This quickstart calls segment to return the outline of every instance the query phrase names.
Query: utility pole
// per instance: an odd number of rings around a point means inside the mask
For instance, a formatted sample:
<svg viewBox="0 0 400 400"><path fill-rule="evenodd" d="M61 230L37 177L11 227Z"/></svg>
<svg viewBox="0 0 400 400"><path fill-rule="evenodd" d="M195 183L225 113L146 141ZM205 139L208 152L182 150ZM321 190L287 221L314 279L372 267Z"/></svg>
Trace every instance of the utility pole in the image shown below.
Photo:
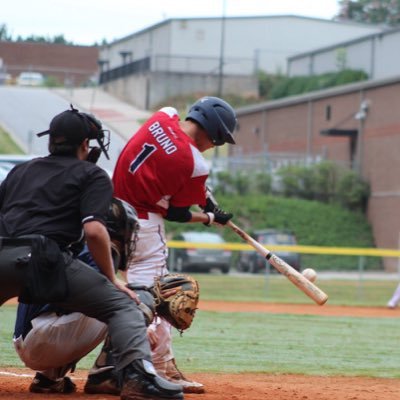
<svg viewBox="0 0 400 400"><path fill-rule="evenodd" d="M225 33L225 26L226 4L226 0L222 0L223 2L222 16L221 23L220 49L219 60L219 66L218 87L218 96L220 97L222 96L223 88L223 77L224 59L224 55Z"/></svg>
<svg viewBox="0 0 400 400"><path fill-rule="evenodd" d="M226 0L222 0L222 9L221 28L220 45L219 64L218 87L217 96L221 98L222 97L223 89L223 77L224 73L223 69L224 65L224 53L225 31L225 26L226 4ZM214 156L215 160L217 160L219 156L219 150L218 146L216 146L214 152Z"/></svg>

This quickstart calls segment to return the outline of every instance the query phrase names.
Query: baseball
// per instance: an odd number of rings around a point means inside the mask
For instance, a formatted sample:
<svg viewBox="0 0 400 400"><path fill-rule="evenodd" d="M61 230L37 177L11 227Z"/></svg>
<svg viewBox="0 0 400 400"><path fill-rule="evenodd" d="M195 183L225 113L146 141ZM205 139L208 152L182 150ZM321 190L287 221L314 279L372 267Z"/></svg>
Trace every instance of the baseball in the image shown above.
<svg viewBox="0 0 400 400"><path fill-rule="evenodd" d="M310 281L313 282L316 280L317 276L317 274L315 270L311 268L307 268L302 271L302 275Z"/></svg>

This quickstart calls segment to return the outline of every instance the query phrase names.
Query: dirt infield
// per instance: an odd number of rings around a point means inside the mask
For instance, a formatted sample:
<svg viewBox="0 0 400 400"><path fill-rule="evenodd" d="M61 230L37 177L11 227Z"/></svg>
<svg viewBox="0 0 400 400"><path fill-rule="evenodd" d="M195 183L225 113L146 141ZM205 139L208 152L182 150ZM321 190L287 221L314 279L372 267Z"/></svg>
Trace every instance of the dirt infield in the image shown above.
<svg viewBox="0 0 400 400"><path fill-rule="evenodd" d="M400 398L400 381L392 379L349 378L343 377L313 377L294 375L242 374L238 375L218 374L205 374L192 374L190 377L204 383L207 390L205 394L197 394L185 395L185 399L190 400L317 400L394 400ZM28 392L28 387L32 378L28 376L0 376L0 399L8 400L21 399L49 399L54 400L79 399L95 400L118 399L118 397L103 395L86 395L82 392L85 379L85 373L81 371L72 375L72 379L77 383L78 392L72 395L48 395L32 394ZM6 369L10 373L33 375L31 370L24 370Z"/></svg>
<svg viewBox="0 0 400 400"><path fill-rule="evenodd" d="M201 310L208 311L231 312L254 312L277 313L287 313L292 314L336 316L365 317L400 317L400 308L396 309L388 309L385 307L361 307L339 306L326 305L320 306L313 304L284 304L264 303L244 302L238 303L214 301L200 301L199 308Z"/></svg>
<svg viewBox="0 0 400 400"><path fill-rule="evenodd" d="M190 400L337 400L389 400L400 399L400 380L350 377L319 377L296 375L240 374L215 374L198 373L188 376L193 379L204 383L206 387L206 394L185 395L185 399ZM253 312L284 313L333 316L386 317L400 316L400 309L390 310L383 307L370 308L364 307L343 307L327 305L323 307L312 305L293 305L262 303L232 303L201 301L200 309L209 311L232 312ZM33 371L26 369L4 368L0 372L0 400L23 399L47 399L56 400L75 399L100 400L115 399L119 397L102 395L84 395L83 388L86 376L86 371L78 371L71 376L78 386L78 393L71 395L48 395L32 394L27 391L33 376Z"/></svg>

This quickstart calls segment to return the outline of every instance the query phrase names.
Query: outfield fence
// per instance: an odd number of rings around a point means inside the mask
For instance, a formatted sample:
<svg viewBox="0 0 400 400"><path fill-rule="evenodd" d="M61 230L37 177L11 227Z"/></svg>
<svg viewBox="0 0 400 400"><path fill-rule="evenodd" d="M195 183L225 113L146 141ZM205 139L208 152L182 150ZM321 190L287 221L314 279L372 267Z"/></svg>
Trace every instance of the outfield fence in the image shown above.
<svg viewBox="0 0 400 400"><path fill-rule="evenodd" d="M295 245L268 245L264 247L273 253L286 252L302 253L302 269L309 267L316 269L318 276L318 281L325 280L351 280L355 281L355 289L354 298L362 303L365 298L365 294L366 290L371 290L370 284L374 281L393 281L393 285L397 285L400 280L400 250L393 249L373 248L341 247L313 246ZM241 243L208 243L188 242L171 240L167 242L172 256L177 249L182 249L187 248L192 249L196 248L201 249L217 249L227 251L232 251L231 273L235 273L235 252L246 251L255 251L253 247L247 244ZM275 269L265 260L265 266L263 276L265 280L265 292L267 296L270 289L270 281L277 276ZM397 269L390 271L386 271L383 267L385 258L390 258L397 261ZM337 260L343 260L344 268L336 269L335 268L329 269L326 266L332 259ZM324 269L320 268L322 258L328 258ZM370 263L371 259L376 259L381 262ZM388 300L391 294L389 290L388 295Z"/></svg>

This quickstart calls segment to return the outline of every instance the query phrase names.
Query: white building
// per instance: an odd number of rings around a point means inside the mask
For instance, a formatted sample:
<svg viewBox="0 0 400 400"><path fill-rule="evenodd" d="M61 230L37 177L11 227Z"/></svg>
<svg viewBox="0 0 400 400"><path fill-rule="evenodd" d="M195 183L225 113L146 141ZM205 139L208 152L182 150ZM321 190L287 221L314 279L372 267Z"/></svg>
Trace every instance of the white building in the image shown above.
<svg viewBox="0 0 400 400"><path fill-rule="evenodd" d="M285 72L287 58L296 54L336 43L342 41L350 40L381 31L380 27L347 22L339 22L328 20L289 15L279 16L169 19L116 41L100 49L101 82L108 91L140 107L149 108L161 102L167 97L179 94L198 92L217 94L236 93L256 95L258 90L255 72L261 70L271 73Z"/></svg>
<svg viewBox="0 0 400 400"><path fill-rule="evenodd" d="M335 44L292 56L288 58L288 76L299 76L316 75L339 70L345 68L365 71L368 75L369 79L384 79L399 75L400 55L400 27L382 32L367 35L360 38L347 41L339 41Z"/></svg>

